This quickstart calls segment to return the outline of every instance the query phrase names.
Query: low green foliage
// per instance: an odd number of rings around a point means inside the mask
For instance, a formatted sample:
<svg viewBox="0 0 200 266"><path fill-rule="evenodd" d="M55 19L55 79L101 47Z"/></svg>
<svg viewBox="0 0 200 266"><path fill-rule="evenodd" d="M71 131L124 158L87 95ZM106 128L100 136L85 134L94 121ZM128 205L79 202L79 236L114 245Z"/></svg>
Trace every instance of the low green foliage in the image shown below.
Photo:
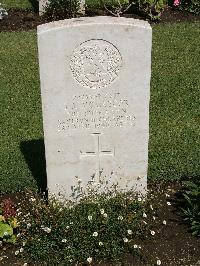
<svg viewBox="0 0 200 266"><path fill-rule="evenodd" d="M190 12L195 14L198 15L200 14L200 1L198 0L168 0L168 5L173 7L179 10Z"/></svg>
<svg viewBox="0 0 200 266"><path fill-rule="evenodd" d="M45 16L49 17L52 20L56 20L67 19L76 17L80 8L80 0L49 0L46 7L45 8Z"/></svg>
<svg viewBox="0 0 200 266"><path fill-rule="evenodd" d="M138 0L138 6L139 12L144 14L144 15L152 20L159 20L161 15L164 10L164 8L166 1L164 0ZM137 4L137 1L133 1L136 2Z"/></svg>
<svg viewBox="0 0 200 266"><path fill-rule="evenodd" d="M200 236L200 181L199 177L195 179L194 179L191 181L184 182L185 186L186 186L185 191L183 194L183 198L181 202L184 207L181 208L182 214L184 218L184 219L189 225L191 229L193 235L197 235Z"/></svg>
<svg viewBox="0 0 200 266"><path fill-rule="evenodd" d="M137 199L129 194L118 194L111 198L106 195L96 196L94 201L92 198L84 198L77 204L67 203L63 204L55 199L51 199L47 204L36 195L29 192L20 206L26 206L26 212L19 216L20 222L20 228L22 233L18 241L24 244L24 255L26 259L29 258L29 262L33 261L38 262L44 262L50 265L72 265L76 262L82 263L89 262L92 258L92 261L108 260L116 263L120 261L124 254L130 253L134 256L142 258L140 243L142 243L142 239L151 237L151 230L152 224L144 222L147 218L153 220L151 216L153 212L148 203L139 198Z"/></svg>
<svg viewBox="0 0 200 266"><path fill-rule="evenodd" d="M5 243L10 243L14 244L16 241L16 236L14 230L18 227L18 223L17 223L15 207L13 202L9 199L2 201L2 203L0 205L0 241L7 242Z"/></svg>
<svg viewBox="0 0 200 266"><path fill-rule="evenodd" d="M117 1L112 1L100 0L101 4L102 2L102 7L103 7L111 14L118 17L127 12L139 13L148 18L151 20L156 20L160 19L161 14L164 10L164 8L165 0L137 0L131 1L127 0Z"/></svg>
<svg viewBox="0 0 200 266"><path fill-rule="evenodd" d="M198 0L181 0L180 3L180 8L181 10L185 10L192 13L197 14L197 15L200 14L200 1Z"/></svg>

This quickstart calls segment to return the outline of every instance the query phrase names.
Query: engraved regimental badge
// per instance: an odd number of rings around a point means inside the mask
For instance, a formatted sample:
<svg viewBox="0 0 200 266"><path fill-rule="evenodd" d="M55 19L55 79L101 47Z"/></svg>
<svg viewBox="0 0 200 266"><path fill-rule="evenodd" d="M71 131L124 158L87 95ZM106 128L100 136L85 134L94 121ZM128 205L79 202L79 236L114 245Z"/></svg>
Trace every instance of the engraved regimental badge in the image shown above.
<svg viewBox="0 0 200 266"><path fill-rule="evenodd" d="M85 42L79 45L74 51L71 57L70 67L74 78L81 86L92 89L104 88L113 82L117 77L122 64L122 59L120 53L116 47L108 41L102 40L97 40L93 39Z"/></svg>

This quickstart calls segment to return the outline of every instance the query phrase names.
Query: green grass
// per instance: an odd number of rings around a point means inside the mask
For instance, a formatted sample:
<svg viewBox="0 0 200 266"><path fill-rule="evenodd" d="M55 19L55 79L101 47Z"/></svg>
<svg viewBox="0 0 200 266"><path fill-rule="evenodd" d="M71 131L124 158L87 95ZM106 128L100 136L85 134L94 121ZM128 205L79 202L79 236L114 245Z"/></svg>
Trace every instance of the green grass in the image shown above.
<svg viewBox="0 0 200 266"><path fill-rule="evenodd" d="M162 24L153 26L152 78L151 89L150 128L149 165L149 180L173 180L188 176L197 176L200 172L200 161L199 144L200 140L199 113L199 93L200 75L199 60L200 46L199 23L179 23L177 24ZM44 169L41 152L43 150L42 141L37 140L43 138L38 66L37 52L36 33L32 32L0 33L0 56L1 60L0 67L0 89L1 109L0 116L1 126L0 175L0 192L4 193L19 190L26 186L34 186L42 181L38 179L44 176Z"/></svg>
<svg viewBox="0 0 200 266"><path fill-rule="evenodd" d="M200 73L199 58L200 48L199 44L200 40L200 30L199 23L178 23L172 24L158 25L154 27L153 35L152 70L151 95L150 129L149 177L152 179L159 179L163 178L167 180L171 180L183 177L192 176L196 176L200 174L200 149L199 151L200 139L199 115L200 107Z"/></svg>
<svg viewBox="0 0 200 266"><path fill-rule="evenodd" d="M34 10L34 8L37 3L36 2L38 1L34 0L1 0L1 3L6 6L4 7L7 9L13 8L20 9L29 9Z"/></svg>
<svg viewBox="0 0 200 266"><path fill-rule="evenodd" d="M32 186L33 180L34 180L21 150L21 144L26 141L41 138L43 137L42 128L41 105L40 98L38 64L37 54L36 33L34 32L22 32L18 33L1 33L0 44L0 56L1 60L0 69L0 93L1 105L0 120L2 124L0 130L1 130L0 173L0 187L2 192L17 190L25 186ZM33 153L31 149L29 153ZM27 149L29 149L28 144L27 145Z"/></svg>

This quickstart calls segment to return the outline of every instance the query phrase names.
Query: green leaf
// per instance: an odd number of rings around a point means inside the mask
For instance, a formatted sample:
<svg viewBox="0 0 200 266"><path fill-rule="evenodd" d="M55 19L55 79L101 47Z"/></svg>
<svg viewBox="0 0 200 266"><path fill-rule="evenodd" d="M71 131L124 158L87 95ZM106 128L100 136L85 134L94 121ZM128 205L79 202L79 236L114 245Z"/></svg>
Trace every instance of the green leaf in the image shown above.
<svg viewBox="0 0 200 266"><path fill-rule="evenodd" d="M2 222L0 222L0 236L1 238L5 237L5 233L6 233L11 236L12 234L13 236L13 230L11 226Z"/></svg>
<svg viewBox="0 0 200 266"><path fill-rule="evenodd" d="M13 235L11 236L5 240L5 242L15 244L16 242L16 237L17 236Z"/></svg>

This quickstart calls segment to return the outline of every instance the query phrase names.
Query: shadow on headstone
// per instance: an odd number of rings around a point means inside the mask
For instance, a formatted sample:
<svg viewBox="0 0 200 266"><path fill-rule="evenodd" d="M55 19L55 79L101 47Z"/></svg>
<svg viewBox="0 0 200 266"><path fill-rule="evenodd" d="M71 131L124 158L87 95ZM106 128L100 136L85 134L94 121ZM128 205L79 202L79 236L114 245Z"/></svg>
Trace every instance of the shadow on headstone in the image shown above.
<svg viewBox="0 0 200 266"><path fill-rule="evenodd" d="M37 0L29 0L29 1L31 4L33 8L33 11L36 13L40 12L39 11L39 1Z"/></svg>
<svg viewBox="0 0 200 266"><path fill-rule="evenodd" d="M37 139L39 140L22 141L20 145L20 149L24 156L29 168L32 173L33 176L37 183L39 191L44 192L46 191L47 185L46 166L45 155L44 140L42 139Z"/></svg>

